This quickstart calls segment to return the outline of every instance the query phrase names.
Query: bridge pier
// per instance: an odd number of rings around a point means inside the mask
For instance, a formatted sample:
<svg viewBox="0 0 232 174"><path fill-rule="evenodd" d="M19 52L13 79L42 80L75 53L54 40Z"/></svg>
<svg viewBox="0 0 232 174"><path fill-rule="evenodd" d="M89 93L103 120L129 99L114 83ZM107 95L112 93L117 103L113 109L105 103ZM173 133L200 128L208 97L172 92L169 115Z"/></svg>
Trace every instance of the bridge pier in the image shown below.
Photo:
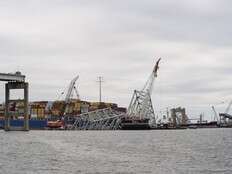
<svg viewBox="0 0 232 174"><path fill-rule="evenodd" d="M28 83L24 82L7 82L5 86L5 127L5 131L16 130L30 131L29 130L29 123L28 106ZM24 105L24 123L23 127L22 127L18 129L14 128L10 126L10 122L11 118L9 110L9 106L11 102L16 102L18 101L22 101ZM15 89L23 89L24 91L24 99L20 100L11 100L10 97L10 91Z"/></svg>

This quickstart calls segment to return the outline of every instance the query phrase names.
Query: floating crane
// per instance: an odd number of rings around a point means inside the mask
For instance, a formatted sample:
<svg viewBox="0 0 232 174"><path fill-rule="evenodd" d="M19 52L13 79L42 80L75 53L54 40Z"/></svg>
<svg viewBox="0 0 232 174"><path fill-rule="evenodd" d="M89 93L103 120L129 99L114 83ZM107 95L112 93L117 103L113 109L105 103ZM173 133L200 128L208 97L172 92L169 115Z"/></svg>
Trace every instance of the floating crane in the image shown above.
<svg viewBox="0 0 232 174"><path fill-rule="evenodd" d="M127 114L127 118L129 119L122 121L122 122L130 124L132 122L137 122L146 124L145 122L153 121L152 125L156 125L156 123L154 111L151 98L152 93L155 79L157 78L157 73L159 68L159 64L161 60L161 58L159 58L154 67L152 72L142 90L135 90L128 108Z"/></svg>

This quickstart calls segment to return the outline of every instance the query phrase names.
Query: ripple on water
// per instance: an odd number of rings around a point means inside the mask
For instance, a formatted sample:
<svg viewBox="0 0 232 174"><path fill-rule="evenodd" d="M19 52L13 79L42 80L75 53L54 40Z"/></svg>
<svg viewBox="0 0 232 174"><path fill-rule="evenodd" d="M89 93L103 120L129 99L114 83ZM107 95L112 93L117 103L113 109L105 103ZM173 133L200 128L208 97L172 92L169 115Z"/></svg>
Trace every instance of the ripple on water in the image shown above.
<svg viewBox="0 0 232 174"><path fill-rule="evenodd" d="M0 131L1 145L0 152L1 156L0 161L0 169L1 173L14 174L49 174L78 173L101 174L105 173L128 174L142 173L147 174L151 173L160 174L169 173L167 174L206 173L215 173L232 174L232 135L231 137L232 129L198 129L200 130L166 131L42 131L16 132L8 132Z"/></svg>

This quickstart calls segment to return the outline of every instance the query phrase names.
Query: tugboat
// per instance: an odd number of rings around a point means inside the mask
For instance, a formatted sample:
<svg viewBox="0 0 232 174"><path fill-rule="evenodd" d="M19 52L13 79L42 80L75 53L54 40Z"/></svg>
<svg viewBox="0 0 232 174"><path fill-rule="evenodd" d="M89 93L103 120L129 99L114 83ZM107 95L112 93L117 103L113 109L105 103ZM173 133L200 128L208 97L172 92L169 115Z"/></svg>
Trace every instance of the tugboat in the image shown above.
<svg viewBox="0 0 232 174"><path fill-rule="evenodd" d="M64 127L64 121L62 120L57 120L55 121L48 121L47 123L47 127L50 129L63 129Z"/></svg>
<svg viewBox="0 0 232 174"><path fill-rule="evenodd" d="M55 116L51 117L51 118L47 120L47 123L46 128L49 130L61 130L65 129L65 124L64 117L60 117Z"/></svg>

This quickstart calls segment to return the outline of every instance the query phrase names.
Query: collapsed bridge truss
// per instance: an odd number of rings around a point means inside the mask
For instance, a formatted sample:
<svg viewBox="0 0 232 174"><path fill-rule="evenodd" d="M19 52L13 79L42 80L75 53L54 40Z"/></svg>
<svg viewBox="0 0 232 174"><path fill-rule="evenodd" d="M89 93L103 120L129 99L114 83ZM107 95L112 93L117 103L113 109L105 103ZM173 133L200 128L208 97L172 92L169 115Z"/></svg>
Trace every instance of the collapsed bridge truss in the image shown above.
<svg viewBox="0 0 232 174"><path fill-rule="evenodd" d="M125 113L124 113L117 111L114 110L110 108L104 108L106 109L102 109L94 111L81 114L74 118L74 124L67 129L72 130L115 130L120 129L120 124L122 116L123 117L125 117Z"/></svg>

